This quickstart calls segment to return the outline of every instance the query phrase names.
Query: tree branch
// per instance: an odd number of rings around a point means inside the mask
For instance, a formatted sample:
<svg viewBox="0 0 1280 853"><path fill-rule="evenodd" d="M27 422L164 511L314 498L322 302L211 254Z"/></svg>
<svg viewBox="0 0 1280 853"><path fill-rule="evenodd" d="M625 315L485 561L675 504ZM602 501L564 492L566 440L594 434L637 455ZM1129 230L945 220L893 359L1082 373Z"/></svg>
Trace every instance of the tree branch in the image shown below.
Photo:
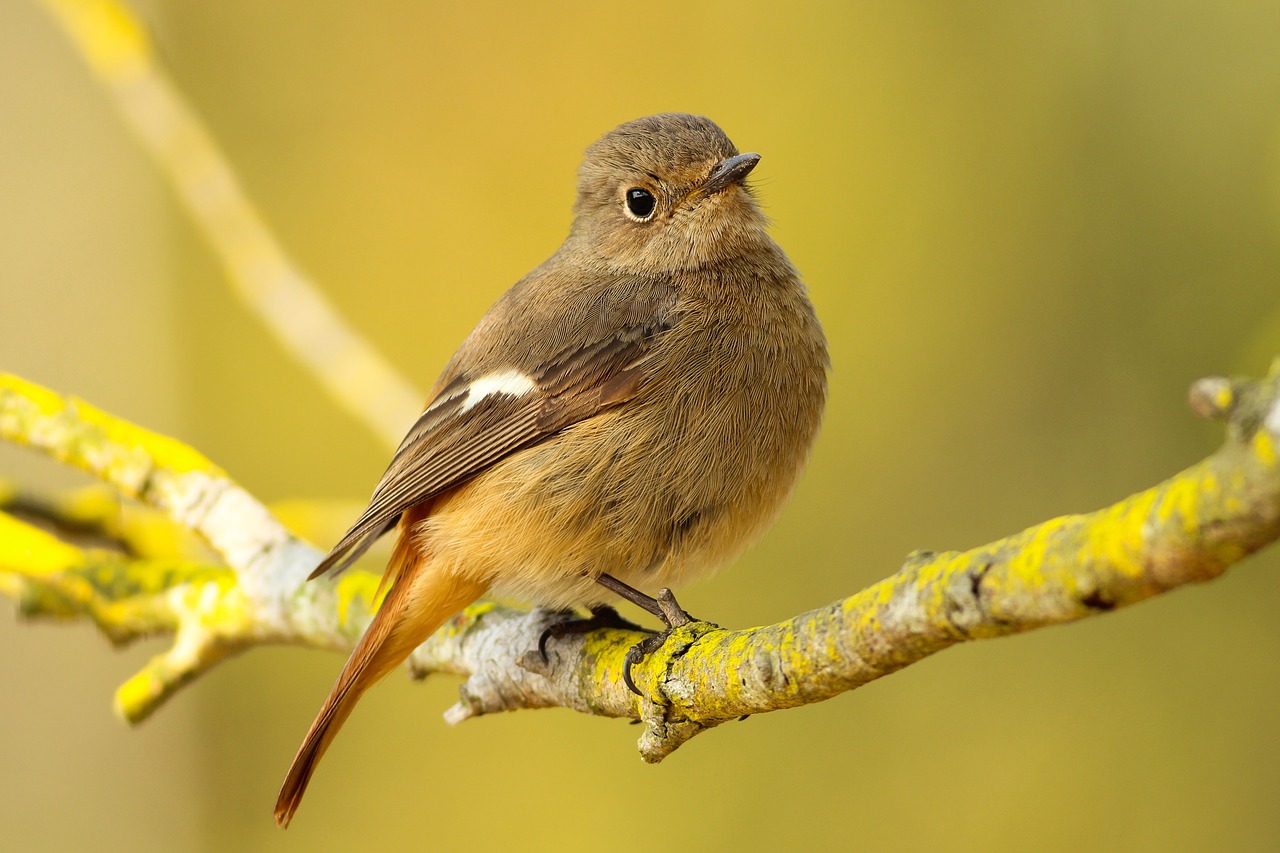
<svg viewBox="0 0 1280 853"><path fill-rule="evenodd" d="M450 723L497 711L560 706L591 714L643 720L640 751L646 761L659 761L691 737L728 720L832 698L965 640L1003 636L1110 612L1180 586L1212 579L1236 562L1280 537L1280 358L1265 380L1203 379L1192 388L1192 410L1227 422L1227 440L1220 450L1162 483L1094 513L1057 518L968 552L915 552L893 575L855 595L774 625L738 631L695 622L680 629L634 673L645 699L630 694L621 679L624 654L643 634L613 629L557 638L544 662L536 650L541 633L558 615L480 603L459 614L410 657L414 677L441 671L465 676L460 701L445 714ZM192 449L10 376L0 376L0 437L34 447L97 475L124 493L159 509L199 534L226 563L226 567L77 548L0 514L0 591L18 597L24 614L90 617L115 642L143 633L173 632L175 644L119 690L116 705L126 720L141 720L179 687L231 653L262 643L298 643L343 650L351 648L369 620L377 577L353 571L334 584L302 582L321 554L285 532L263 507Z"/></svg>
<svg viewBox="0 0 1280 853"><path fill-rule="evenodd" d="M260 217L217 144L160 65L144 30L126 6L114 0L42 0L156 165L222 265L236 297L350 415L370 428L388 448L395 448L425 399L365 338L353 331L310 279L296 265Z"/></svg>

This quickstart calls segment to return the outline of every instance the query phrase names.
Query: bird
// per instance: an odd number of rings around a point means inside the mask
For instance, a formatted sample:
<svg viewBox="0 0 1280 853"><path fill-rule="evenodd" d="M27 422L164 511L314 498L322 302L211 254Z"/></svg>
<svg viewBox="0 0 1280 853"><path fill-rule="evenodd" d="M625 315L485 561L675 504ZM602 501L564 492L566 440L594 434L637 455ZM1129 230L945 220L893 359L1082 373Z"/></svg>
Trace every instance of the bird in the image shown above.
<svg viewBox="0 0 1280 853"><path fill-rule="evenodd" d="M387 593L315 718L284 779L274 811L277 825L288 826L321 757L363 693L399 665L446 620L488 592L560 609L606 605L622 595L671 622L642 589L677 587L720 568L764 534L792 492L817 434L827 393L829 350L801 275L767 232L767 220L745 180L762 157L739 151L717 124L703 116L667 112L622 123L587 148L578 174L573 223L560 249L499 297L448 362L373 492L369 505L309 577L341 572L387 532L398 536L381 582Z"/></svg>

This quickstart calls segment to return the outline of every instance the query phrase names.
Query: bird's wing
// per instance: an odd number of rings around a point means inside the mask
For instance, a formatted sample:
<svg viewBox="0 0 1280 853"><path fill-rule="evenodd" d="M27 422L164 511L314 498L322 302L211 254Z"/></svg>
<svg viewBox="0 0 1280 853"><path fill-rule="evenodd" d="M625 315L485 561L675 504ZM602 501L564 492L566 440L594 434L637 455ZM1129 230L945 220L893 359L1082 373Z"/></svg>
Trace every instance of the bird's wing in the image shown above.
<svg viewBox="0 0 1280 853"><path fill-rule="evenodd" d="M584 345L562 349L529 372L498 368L476 375L459 375L442 387L406 435L362 515L309 577L344 570L397 523L402 513L477 474L516 451L539 442L576 423L631 399L643 384L652 365L649 357L658 336L668 327L662 322L628 325Z"/></svg>

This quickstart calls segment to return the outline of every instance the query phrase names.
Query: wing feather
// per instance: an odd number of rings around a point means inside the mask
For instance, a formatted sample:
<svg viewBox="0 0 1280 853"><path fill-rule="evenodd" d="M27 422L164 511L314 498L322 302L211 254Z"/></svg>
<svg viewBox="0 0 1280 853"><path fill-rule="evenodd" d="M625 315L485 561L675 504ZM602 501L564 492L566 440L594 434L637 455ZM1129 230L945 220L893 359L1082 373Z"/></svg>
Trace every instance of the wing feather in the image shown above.
<svg viewBox="0 0 1280 853"><path fill-rule="evenodd" d="M648 359L657 336L670 327L666 323L629 325L606 337L558 352L530 374L533 384L528 393L516 394L494 391L472 400L472 384L479 376L460 376L445 384L409 431L375 489L367 508L309 577L343 571L395 525L406 510L464 482L514 452L551 437L562 430L632 398L647 379Z"/></svg>

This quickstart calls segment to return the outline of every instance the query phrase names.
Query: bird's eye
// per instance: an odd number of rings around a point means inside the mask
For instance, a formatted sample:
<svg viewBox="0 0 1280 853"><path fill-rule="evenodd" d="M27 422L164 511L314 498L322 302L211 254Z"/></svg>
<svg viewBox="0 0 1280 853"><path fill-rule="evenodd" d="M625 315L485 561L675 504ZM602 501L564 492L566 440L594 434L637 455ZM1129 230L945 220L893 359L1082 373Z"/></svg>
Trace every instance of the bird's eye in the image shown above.
<svg viewBox="0 0 1280 853"><path fill-rule="evenodd" d="M656 204L655 196L646 189L636 187L627 190L625 196L625 202L627 210L631 217L639 221L644 221L650 218L654 211Z"/></svg>

